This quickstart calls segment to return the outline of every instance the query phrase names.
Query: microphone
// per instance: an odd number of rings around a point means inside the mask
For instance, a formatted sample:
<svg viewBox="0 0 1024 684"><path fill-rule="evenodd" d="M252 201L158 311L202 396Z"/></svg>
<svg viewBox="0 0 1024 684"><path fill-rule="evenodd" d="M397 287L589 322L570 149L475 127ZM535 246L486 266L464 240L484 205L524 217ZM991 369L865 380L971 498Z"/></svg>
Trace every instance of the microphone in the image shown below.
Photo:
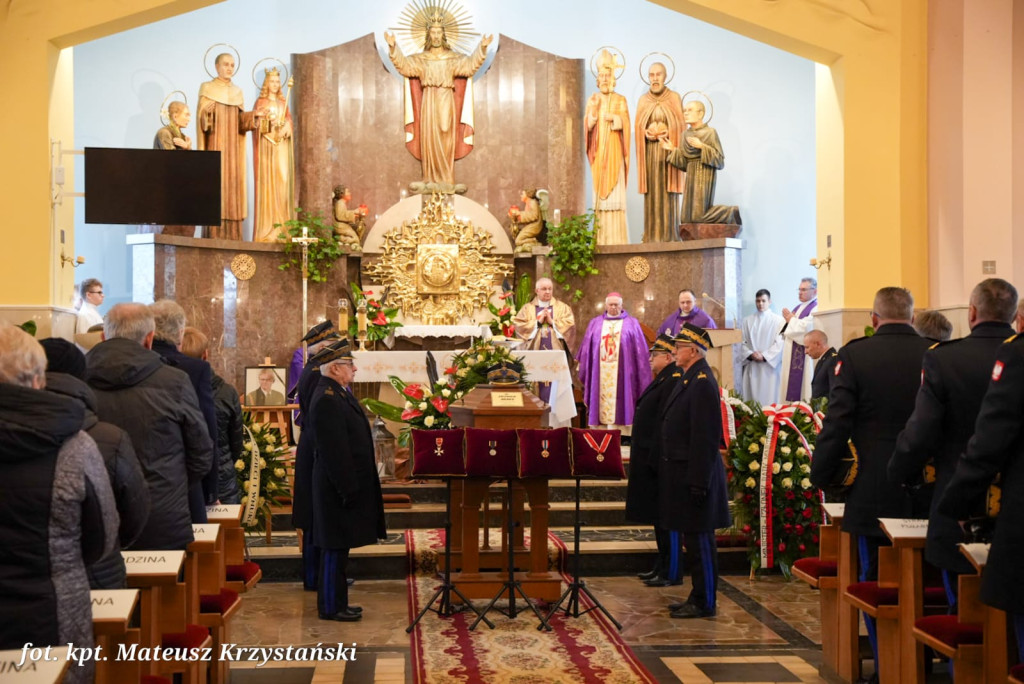
<svg viewBox="0 0 1024 684"><path fill-rule="evenodd" d="M709 300L714 303L718 305L722 310L723 314L723 321L727 323L724 316L726 309L725 305L717 299L711 296L706 292L702 292L702 299ZM734 328L735 326L735 320L734 322Z"/></svg>

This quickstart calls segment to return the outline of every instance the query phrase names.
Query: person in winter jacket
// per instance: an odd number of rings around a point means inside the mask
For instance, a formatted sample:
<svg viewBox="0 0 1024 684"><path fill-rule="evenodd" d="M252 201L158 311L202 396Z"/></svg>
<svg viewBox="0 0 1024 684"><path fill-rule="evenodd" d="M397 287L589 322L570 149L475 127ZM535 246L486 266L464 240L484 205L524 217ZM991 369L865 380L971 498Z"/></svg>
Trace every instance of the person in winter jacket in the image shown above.
<svg viewBox="0 0 1024 684"><path fill-rule="evenodd" d="M30 335L13 326L0 324L0 649L21 649L29 642L36 646L73 644L77 647L93 647L92 612L86 568L117 545L119 520L107 473L94 440L81 430L86 414L83 405L69 398L44 391L46 359L42 347ZM63 682L93 682L94 662L88 660L81 666L71 665Z"/></svg>
<svg viewBox="0 0 1024 684"><path fill-rule="evenodd" d="M86 368L85 356L75 344L61 338L49 338L39 341L47 356L46 390L73 399L85 408L85 420L82 428L94 440L104 461L116 502L120 519L119 544L95 563L87 567L90 587L94 589L116 589L125 587L125 565L120 550L129 547L140 535L149 517L150 503L148 488L129 436L124 430L110 423L98 420L96 413L96 397L84 380Z"/></svg>
<svg viewBox="0 0 1024 684"><path fill-rule="evenodd" d="M98 417L121 427L128 433L146 479L151 501L150 516L141 534L131 548L145 550L184 549L194 540L188 495L189 485L200 482L209 471L213 456L213 446L192 385L184 372L165 364L159 355L151 350L154 333L154 320L147 306L135 303L120 303L107 313L104 326L104 340L87 353L86 381L95 393Z"/></svg>

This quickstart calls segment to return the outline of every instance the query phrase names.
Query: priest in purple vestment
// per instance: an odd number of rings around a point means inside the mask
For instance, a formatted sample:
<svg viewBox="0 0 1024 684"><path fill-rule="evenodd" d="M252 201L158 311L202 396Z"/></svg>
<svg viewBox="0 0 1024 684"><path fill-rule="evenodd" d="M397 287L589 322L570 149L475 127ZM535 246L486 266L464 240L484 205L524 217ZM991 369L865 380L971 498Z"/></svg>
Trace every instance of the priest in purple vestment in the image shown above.
<svg viewBox="0 0 1024 684"><path fill-rule="evenodd" d="M815 278L808 277L801 279L798 291L799 303L792 311L784 308L781 315L787 320L781 331L784 341L782 373L780 387L780 401L808 401L812 396L811 385L813 374L813 364L808 364L802 340L805 333L814 329L814 314L817 304L816 294L817 282Z"/></svg>
<svg viewBox="0 0 1024 684"><path fill-rule="evenodd" d="M648 361L648 345L639 322L623 310L621 294L612 291L605 299L605 312L590 321L578 352L579 376L584 386L586 404L588 408L587 425L592 426L628 426L632 424L636 400L651 380Z"/></svg>
<svg viewBox="0 0 1024 684"><path fill-rule="evenodd" d="M659 334L666 334L673 337L677 335L685 322L706 329L716 329L716 325L712 318L696 304L695 293L689 289L684 289L679 292L678 301L678 309L669 315L656 331Z"/></svg>

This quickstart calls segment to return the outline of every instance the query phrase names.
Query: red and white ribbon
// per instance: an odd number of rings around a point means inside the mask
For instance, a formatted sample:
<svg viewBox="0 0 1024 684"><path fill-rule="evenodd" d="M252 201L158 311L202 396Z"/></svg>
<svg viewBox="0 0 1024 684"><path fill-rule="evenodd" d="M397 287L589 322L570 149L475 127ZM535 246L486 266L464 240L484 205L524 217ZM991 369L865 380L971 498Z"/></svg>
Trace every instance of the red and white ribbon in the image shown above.
<svg viewBox="0 0 1024 684"><path fill-rule="evenodd" d="M723 441L726 449L728 449L736 438L735 414L731 404L727 401L728 397L728 393L726 389L720 387L720 403L723 433Z"/></svg>
<svg viewBox="0 0 1024 684"><path fill-rule="evenodd" d="M249 442L252 446L249 476L246 486L247 500L241 522L244 527L252 526L256 521L261 479L261 455L256 438L248 427L243 425Z"/></svg>

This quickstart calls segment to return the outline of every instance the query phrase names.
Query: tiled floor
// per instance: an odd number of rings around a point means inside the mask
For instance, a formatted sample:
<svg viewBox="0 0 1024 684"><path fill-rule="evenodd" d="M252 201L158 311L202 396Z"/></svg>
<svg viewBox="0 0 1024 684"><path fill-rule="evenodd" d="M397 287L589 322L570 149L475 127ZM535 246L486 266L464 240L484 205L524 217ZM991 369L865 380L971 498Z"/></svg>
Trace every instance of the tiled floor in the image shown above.
<svg viewBox="0 0 1024 684"><path fill-rule="evenodd" d="M685 597L690 587L648 588L632 577L590 578L586 584L623 626L621 635L660 682L819 682L820 642L817 595L801 583L771 576L754 580L736 576L721 579L718 617L710 620L672 620L664 606ZM329 623L316 618L315 593L304 592L299 585L264 583L244 596L243 605L233 624L232 640L243 645L277 645L356 644L357 660L345 663L271 665L258 669L250 666L232 668L233 684L332 682L410 682L408 613L405 581L360 581L352 588L351 601L364 607L364 619L358 623ZM424 619L439 619L430 613Z"/></svg>

